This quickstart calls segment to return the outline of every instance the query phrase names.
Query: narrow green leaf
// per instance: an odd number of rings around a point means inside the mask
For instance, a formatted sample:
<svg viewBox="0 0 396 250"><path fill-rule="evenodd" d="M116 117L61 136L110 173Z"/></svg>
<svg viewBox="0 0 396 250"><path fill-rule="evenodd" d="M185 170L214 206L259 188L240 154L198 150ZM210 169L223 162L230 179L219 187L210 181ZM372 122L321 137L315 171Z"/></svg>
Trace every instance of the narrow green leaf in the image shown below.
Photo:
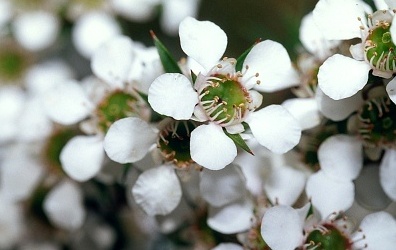
<svg viewBox="0 0 396 250"><path fill-rule="evenodd" d="M233 140L234 143L239 147L249 153L253 155L254 155L252 151L243 139L240 134L231 134L226 131L226 129L223 129L223 130L228 137Z"/></svg>
<svg viewBox="0 0 396 250"><path fill-rule="evenodd" d="M182 72L176 61L162 42L158 39L153 31L150 31L151 37L152 35L153 40L158 52L165 72L170 73L179 73L181 74Z"/></svg>
<svg viewBox="0 0 396 250"><path fill-rule="evenodd" d="M193 84L195 84L197 77L197 76L191 69L191 75Z"/></svg>
<svg viewBox="0 0 396 250"><path fill-rule="evenodd" d="M235 67L236 71L242 71L243 64L247 56L251 50L255 45L261 41L261 39L258 40L250 47L246 50L237 58L237 62Z"/></svg>

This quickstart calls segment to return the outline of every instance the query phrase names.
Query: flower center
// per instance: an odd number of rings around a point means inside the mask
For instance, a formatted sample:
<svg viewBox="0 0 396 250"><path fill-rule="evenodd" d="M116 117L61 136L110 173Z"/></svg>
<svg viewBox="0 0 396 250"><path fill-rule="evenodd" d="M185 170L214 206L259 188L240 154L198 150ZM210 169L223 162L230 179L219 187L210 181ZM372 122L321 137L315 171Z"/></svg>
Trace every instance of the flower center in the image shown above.
<svg viewBox="0 0 396 250"><path fill-rule="evenodd" d="M215 122L222 126L227 126L236 124L242 122L249 110L250 112L249 105L252 101L249 93L238 80L238 76L231 77L227 75L214 74L206 80L208 85L202 91L200 97L200 104L203 108L211 121Z"/></svg>
<svg viewBox="0 0 396 250"><path fill-rule="evenodd" d="M138 97L132 94L123 92L118 89L107 96L101 101L97 107L96 113L98 118L98 125L101 130L105 132L107 131L111 124L118 120L126 117L135 116L141 111L141 107L139 102Z"/></svg>
<svg viewBox="0 0 396 250"><path fill-rule="evenodd" d="M322 225L318 229L311 232L308 236L306 241L307 247L306 249L325 250L347 250L351 249L351 244L349 240L345 235L332 225Z"/></svg>
<svg viewBox="0 0 396 250"><path fill-rule="evenodd" d="M7 48L5 49L0 51L0 77L1 79L12 80L17 79L21 77L27 65L27 61L25 60L24 55L20 52L14 49Z"/></svg>
<svg viewBox="0 0 396 250"><path fill-rule="evenodd" d="M359 132L362 138L367 145L368 146L391 146L395 144L396 138L396 122L393 120L396 115L396 105L386 96L374 98L365 102L359 113Z"/></svg>
<svg viewBox="0 0 396 250"><path fill-rule="evenodd" d="M161 130L157 144L164 159L169 162L173 162L177 167L182 168L189 166L190 164L194 162L191 158L190 151L190 139L191 131L197 127L197 124L191 121L180 121L172 120Z"/></svg>
<svg viewBox="0 0 396 250"><path fill-rule="evenodd" d="M369 34L364 45L365 56L367 61L371 65L373 69L375 69L386 72L396 72L396 47L391 38L390 27L390 23L387 21L379 21L374 27L374 29L369 29Z"/></svg>

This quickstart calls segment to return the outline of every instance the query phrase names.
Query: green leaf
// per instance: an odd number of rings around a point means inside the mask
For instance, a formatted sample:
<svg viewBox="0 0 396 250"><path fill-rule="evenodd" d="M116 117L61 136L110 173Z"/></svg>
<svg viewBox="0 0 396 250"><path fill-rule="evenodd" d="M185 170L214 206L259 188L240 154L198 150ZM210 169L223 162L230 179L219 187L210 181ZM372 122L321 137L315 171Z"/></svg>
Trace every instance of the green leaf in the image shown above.
<svg viewBox="0 0 396 250"><path fill-rule="evenodd" d="M153 40L158 52L165 72L170 73L178 73L182 74L182 72L176 61L162 42L158 39L153 31L150 31L151 37L152 35Z"/></svg>
<svg viewBox="0 0 396 250"><path fill-rule="evenodd" d="M235 67L236 71L242 71L243 64L247 56L251 50L255 45L261 41L261 39L258 40L250 47L246 50L237 58L237 62Z"/></svg>
<svg viewBox="0 0 396 250"><path fill-rule="evenodd" d="M240 134L231 134L226 131L226 129L223 129L224 133L231 139L232 139L235 144L242 149L251 154L254 155L252 151L243 139Z"/></svg>
<svg viewBox="0 0 396 250"><path fill-rule="evenodd" d="M197 76L191 69L191 75L193 84L195 84L197 77Z"/></svg>

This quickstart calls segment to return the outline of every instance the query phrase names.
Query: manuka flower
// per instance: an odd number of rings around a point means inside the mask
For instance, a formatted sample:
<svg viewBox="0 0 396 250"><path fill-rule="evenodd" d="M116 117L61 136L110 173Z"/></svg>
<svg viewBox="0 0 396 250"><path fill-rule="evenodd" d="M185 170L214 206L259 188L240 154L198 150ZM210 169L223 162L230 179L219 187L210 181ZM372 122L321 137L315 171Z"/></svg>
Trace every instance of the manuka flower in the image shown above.
<svg viewBox="0 0 396 250"><path fill-rule="evenodd" d="M363 88L367 82L370 69L373 75L389 79L396 72L395 47L390 29L394 15L390 5L385 10L378 10L372 13L371 8L362 1L358 0L349 1L331 0L320 0L317 4L313 12L315 21L322 31L326 38L331 39L346 40L354 38L361 38L361 43L350 46L350 52L353 58L339 54L336 54L327 59L320 68L318 74L318 84L322 91L331 98L337 100L349 97L353 95ZM377 1L378 7L387 7L384 2L380 5L380 1ZM393 92L395 88L391 87L387 92Z"/></svg>
<svg viewBox="0 0 396 250"><path fill-rule="evenodd" d="M290 60L285 49L278 43L268 40L256 44L250 51L243 62L242 71L236 70L237 61L232 58L225 58L219 61L227 46L227 37L223 30L213 23L208 21L198 21L192 18L187 18L180 23L179 32L182 49L192 58L200 64L203 68L193 84L186 76L176 73L168 73L160 76L150 85L148 100L153 109L161 114L170 116L178 120L187 120L193 118L206 123L193 130L191 134L190 148L192 159L199 164L209 169L216 170L223 168L234 160L237 153L236 145L225 133L237 135L245 131L243 122L248 124L253 135L258 141L262 145L277 153L284 153L294 147L300 139L301 129L296 121L284 107L277 105L272 105L256 111L262 103L262 95L251 88L256 87L264 91L274 91L294 84L297 76L291 65Z"/></svg>
<svg viewBox="0 0 396 250"><path fill-rule="evenodd" d="M269 208L265 213L262 220L261 231L262 236L265 242L274 250L314 249L337 250L368 249L372 250L387 249L391 249L396 243L396 221L388 212L378 212L367 215L361 222L358 230L354 231L352 230L350 222L337 214L331 214L325 219L319 220L312 216L307 216L307 212L309 207L308 204L300 209L294 209L291 207L282 205Z"/></svg>

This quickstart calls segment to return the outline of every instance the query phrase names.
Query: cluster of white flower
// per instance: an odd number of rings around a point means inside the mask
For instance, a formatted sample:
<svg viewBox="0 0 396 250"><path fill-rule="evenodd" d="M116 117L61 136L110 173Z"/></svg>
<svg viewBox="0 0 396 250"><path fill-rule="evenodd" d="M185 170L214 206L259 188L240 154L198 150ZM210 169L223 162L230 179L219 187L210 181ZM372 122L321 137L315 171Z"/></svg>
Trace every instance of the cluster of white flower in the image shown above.
<svg viewBox="0 0 396 250"><path fill-rule="evenodd" d="M396 40L395 1L377 0L370 5L362 0L319 0L313 10L302 19L300 30L301 51L294 63L284 46L272 40L258 40L237 58L225 57L228 43L227 34L215 22L196 20L200 0L110 0L56 1L52 0L20 1L0 0L0 160L0 249L156 249L154 243L163 236L168 236L167 241L197 249L263 249L284 250L307 249L341 250L358 249L389 250L396 245L396 94ZM135 22L149 21L160 11L161 27L167 34L179 34L181 48L187 57L177 60L163 42L151 31L153 46L147 46L124 34L119 18ZM77 57L75 65L68 65L63 49L67 36ZM291 98L280 100L281 104L268 104L265 97L287 90Z"/></svg>

